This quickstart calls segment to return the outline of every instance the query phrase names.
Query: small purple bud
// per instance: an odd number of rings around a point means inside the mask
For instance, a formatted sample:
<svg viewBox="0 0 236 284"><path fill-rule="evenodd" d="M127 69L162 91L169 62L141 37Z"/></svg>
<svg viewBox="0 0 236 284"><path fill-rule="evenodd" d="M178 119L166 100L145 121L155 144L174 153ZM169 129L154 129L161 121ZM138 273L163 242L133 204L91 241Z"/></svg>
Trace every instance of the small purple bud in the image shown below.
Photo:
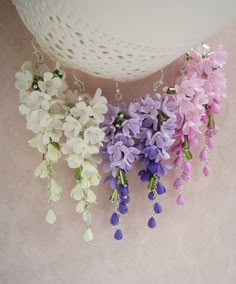
<svg viewBox="0 0 236 284"><path fill-rule="evenodd" d="M190 180L190 176L185 172L183 172L181 176L184 181L186 182Z"/></svg>
<svg viewBox="0 0 236 284"><path fill-rule="evenodd" d="M212 138L208 138L208 145L209 149L212 149L214 146L213 139Z"/></svg>
<svg viewBox="0 0 236 284"><path fill-rule="evenodd" d="M158 165L158 164L152 161L150 162L149 163L147 167L147 170L151 172L152 176L155 172L156 173Z"/></svg>
<svg viewBox="0 0 236 284"><path fill-rule="evenodd" d="M122 203L128 204L130 201L130 196L128 195L126 196L121 196L120 199Z"/></svg>
<svg viewBox="0 0 236 284"><path fill-rule="evenodd" d="M149 192L148 197L150 200L154 200L154 194L151 190L151 192Z"/></svg>
<svg viewBox="0 0 236 284"><path fill-rule="evenodd" d="M117 229L114 235L114 238L117 240L122 240L123 238L123 234L121 230L119 229Z"/></svg>
<svg viewBox="0 0 236 284"><path fill-rule="evenodd" d="M111 225L115 226L119 224L119 218L117 213L113 213L110 219L110 221Z"/></svg>
<svg viewBox="0 0 236 284"><path fill-rule="evenodd" d="M145 182L149 181L150 177L151 177L151 173L143 170L139 172L139 174L141 181Z"/></svg>
<svg viewBox="0 0 236 284"><path fill-rule="evenodd" d="M151 217L148 221L148 227L151 228L155 228L156 226L156 222L154 217Z"/></svg>
<svg viewBox="0 0 236 284"><path fill-rule="evenodd" d="M184 171L188 174L191 172L192 168L191 162L187 161L185 161L183 165L183 167Z"/></svg>
<svg viewBox="0 0 236 284"><path fill-rule="evenodd" d="M166 190L164 186L161 182L158 181L157 184L156 190L159 195L165 194L166 192Z"/></svg>
<svg viewBox="0 0 236 284"><path fill-rule="evenodd" d="M173 163L175 163L173 164L177 167L181 167L183 159L181 159L183 158L179 156L177 157L176 158Z"/></svg>
<svg viewBox="0 0 236 284"><path fill-rule="evenodd" d="M156 202L153 207L154 211L156 214L160 214L162 211L162 206L157 202Z"/></svg>
<svg viewBox="0 0 236 284"><path fill-rule="evenodd" d="M203 169L203 173L205 176L209 176L210 174L209 166L207 165L205 165Z"/></svg>
<svg viewBox="0 0 236 284"><path fill-rule="evenodd" d="M174 189L176 189L180 188L181 185L180 180L178 177L174 182L173 185Z"/></svg>
<svg viewBox="0 0 236 284"><path fill-rule="evenodd" d="M206 149L205 148L200 152L199 157L201 161L203 161L207 160L207 158L208 154Z"/></svg>
<svg viewBox="0 0 236 284"><path fill-rule="evenodd" d="M118 209L121 214L123 215L127 214L128 210L128 207L126 206L127 205L121 202L119 205Z"/></svg>
<svg viewBox="0 0 236 284"><path fill-rule="evenodd" d="M119 191L122 196L125 196L129 194L128 186L125 186L121 184L119 186Z"/></svg>

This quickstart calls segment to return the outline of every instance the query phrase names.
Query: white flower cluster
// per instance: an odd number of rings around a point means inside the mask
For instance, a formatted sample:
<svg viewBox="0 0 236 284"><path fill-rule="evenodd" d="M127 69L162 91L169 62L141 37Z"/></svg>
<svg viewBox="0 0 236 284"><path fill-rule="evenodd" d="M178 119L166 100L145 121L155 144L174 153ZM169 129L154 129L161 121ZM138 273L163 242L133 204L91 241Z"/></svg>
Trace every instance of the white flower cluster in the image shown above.
<svg viewBox="0 0 236 284"><path fill-rule="evenodd" d="M60 70L58 65L54 71L50 73L48 67L44 64L37 64L35 65L31 62L26 62L21 66L21 71L16 73L16 79L15 86L20 92L20 105L19 110L21 114L26 116L27 128L37 135L29 141L29 145L40 150L38 151L44 155L42 161L35 171L35 176L48 179L48 197L49 209L46 218L47 222L52 224L56 221L56 217L51 204L59 200L62 187L58 184L54 178L55 175L52 166L61 157L60 146L59 142L62 135L63 121L65 115L69 108L70 103L73 103L74 98L68 90L67 84L65 80L65 74Z"/></svg>
<svg viewBox="0 0 236 284"><path fill-rule="evenodd" d="M105 135L104 131L98 126L104 119L104 115L107 111L107 99L100 94L102 94L101 89L97 89L96 93L92 99L88 96L86 96L86 100L77 103L74 107L70 109L63 125L64 133L67 139L65 144L62 145L62 152L67 155L66 159L69 167L77 169L75 176L77 181L76 186L72 189L71 196L79 202L76 207L76 211L83 216L83 220L86 222L87 228L84 234L84 238L87 242L93 239L93 234L90 227L91 219L91 214L89 211L89 203L96 203L96 195L91 189L92 186L97 186L99 183L101 178L96 167L102 161L93 155L100 153L99 150Z"/></svg>
<svg viewBox="0 0 236 284"><path fill-rule="evenodd" d="M77 182L76 186L71 190L71 195L78 203L75 210L82 215L87 227L83 237L87 241L93 240L93 234L91 230L91 214L89 211L89 203L96 203L96 196L91 187L99 184L101 178L98 172L97 166L101 161L98 157L93 156L99 153L100 147L105 136L104 131L98 126L104 119L104 115L107 111L107 100L102 95L101 89L98 88L93 98L86 94L79 97L78 92L69 90L65 79L65 73L60 70L58 65L52 73L45 64L36 64L35 66L30 62L25 62L22 66L21 71L16 73L16 81L15 86L20 92L20 100L21 104L19 108L20 113L26 116L27 128L37 135L29 142L30 146L37 148L43 155L42 161L35 171L35 176L48 179L48 197L49 209L46 218L47 222L52 224L57 220L51 204L59 200L62 188L56 181L52 165L56 163L61 156L61 152L65 154L67 163L70 168L76 169L75 177ZM64 133L66 139L65 143L61 143L61 139Z"/></svg>

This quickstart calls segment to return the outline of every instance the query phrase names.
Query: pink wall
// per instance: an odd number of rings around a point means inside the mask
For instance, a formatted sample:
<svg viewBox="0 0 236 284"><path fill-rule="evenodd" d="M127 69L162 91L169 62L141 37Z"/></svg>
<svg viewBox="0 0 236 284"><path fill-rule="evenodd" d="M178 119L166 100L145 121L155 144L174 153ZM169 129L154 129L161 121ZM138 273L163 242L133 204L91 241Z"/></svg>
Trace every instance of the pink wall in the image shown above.
<svg viewBox="0 0 236 284"><path fill-rule="evenodd" d="M31 284L44 283L81 283L86 284L131 283L202 284L236 283L236 224L235 220L236 200L236 185L235 170L236 152L235 148L236 130L235 126L236 114L235 110L236 102L236 25L230 27L209 41L214 47L219 43L223 43L228 52L228 62L225 69L228 81L228 97L224 111L217 120L220 130L215 142L216 146L211 161L212 175L208 178L201 176L200 167L196 167L192 182L185 188L186 205L183 209L175 206L175 193L171 190L172 174L166 180L166 186L171 189L163 199L165 211L161 217L156 231L147 230L146 221L151 208L146 198L146 191L134 174L129 175L132 201L128 218L124 218L123 227L127 237L120 243L114 241L112 236L114 231L109 224L108 219L113 208L108 200L109 188L101 184L97 189L98 203L93 209L94 220L95 242L85 243L82 239L84 224L74 210L75 201L70 198L70 190L73 185L73 172L67 168L65 162L61 161L58 167L58 179L64 187L62 198L55 207L58 219L55 225L51 226L44 221L46 209L46 188L45 181L33 177L33 173L41 158L39 154L27 145L27 141L32 135L25 127L25 119L18 114L18 94L14 87L14 75L24 61L33 58L30 43L31 36L21 22L13 6L6 0L0 2L0 45L1 49L0 96L0 180L0 283L7 284L18 283ZM133 83L121 84L121 88L128 101L145 93L159 75L155 74L146 79ZM114 83L107 80L99 80L81 74L83 79L92 90L99 85L110 101L114 93ZM172 64L166 71L171 83L176 65Z"/></svg>

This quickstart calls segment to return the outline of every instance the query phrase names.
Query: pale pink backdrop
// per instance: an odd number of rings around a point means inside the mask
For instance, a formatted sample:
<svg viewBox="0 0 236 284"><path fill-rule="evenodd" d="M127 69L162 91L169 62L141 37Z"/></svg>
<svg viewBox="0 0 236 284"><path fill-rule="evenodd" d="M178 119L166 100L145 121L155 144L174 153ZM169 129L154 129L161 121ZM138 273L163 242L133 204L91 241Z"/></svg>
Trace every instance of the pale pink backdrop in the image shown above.
<svg viewBox="0 0 236 284"><path fill-rule="evenodd" d="M210 162L212 171L211 177L206 178L201 175L200 167L196 166L192 181L185 189L186 204L184 208L175 207L176 193L171 190L171 183L174 178L175 172L168 176L165 182L169 190L167 195L163 198L164 212L158 220L158 227L155 231L147 229L146 222L150 212L150 204L147 199L145 186L141 184L135 173L139 168L130 174L131 202L129 215L123 222L125 238L121 243L113 240L114 231L109 224L108 220L113 208L109 201L109 188L101 184L97 189L98 204L92 208L95 239L93 243L85 243L82 239L84 224L74 209L75 201L70 198L70 190L74 183L73 174L62 160L58 166L58 179L64 187L62 198L55 206L58 219L55 225L51 226L45 222L46 204L46 185L44 180L34 178L34 168L39 164L41 157L34 149L28 147L27 140L33 136L25 127L25 119L18 114L18 94L14 87L14 75L24 61L33 59L30 40L31 36L20 20L12 4L6 0L0 2L0 62L1 66L0 79L0 178L0 283L6 284L73 283L90 284L127 283L202 284L232 284L236 283L236 224L235 220L236 202L236 176L235 172L236 154L235 146L236 130L235 126L236 114L236 25L233 25L208 41L214 48L219 43L223 43L228 52L228 61L225 69L228 82L228 95L224 111L217 119L220 130L215 142L216 146ZM120 88L127 102L151 90L152 84L159 77L158 73L135 83L121 84ZM92 78L85 75L81 75L90 91L94 91L99 85L111 102L114 95L114 82ZM176 62L165 70L166 82L172 82L176 68Z"/></svg>

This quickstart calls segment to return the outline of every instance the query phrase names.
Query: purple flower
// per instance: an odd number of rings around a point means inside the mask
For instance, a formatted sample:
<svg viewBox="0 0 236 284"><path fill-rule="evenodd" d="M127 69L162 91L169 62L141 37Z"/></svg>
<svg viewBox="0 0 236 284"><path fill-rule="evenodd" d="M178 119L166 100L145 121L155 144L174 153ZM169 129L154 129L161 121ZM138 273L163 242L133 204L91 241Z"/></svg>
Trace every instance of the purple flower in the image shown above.
<svg viewBox="0 0 236 284"><path fill-rule="evenodd" d="M148 221L148 227L151 228L155 228L156 226L156 222L154 217L151 217Z"/></svg>
<svg viewBox="0 0 236 284"><path fill-rule="evenodd" d="M138 133L139 135L141 125L141 121L138 119L131 119L133 118L125 120L122 124L122 130L124 135L126 136L130 136L137 137Z"/></svg>
<svg viewBox="0 0 236 284"><path fill-rule="evenodd" d="M153 206L153 209L156 214L160 214L162 211L162 206L157 202L155 202Z"/></svg>
<svg viewBox="0 0 236 284"><path fill-rule="evenodd" d="M119 224L119 218L117 213L113 213L110 219L110 221L111 225L115 226Z"/></svg>
<svg viewBox="0 0 236 284"><path fill-rule="evenodd" d="M147 117L151 117L152 119L156 119L158 114L158 110L160 109L161 105L160 101L155 101L149 96L144 97L146 98L141 99L141 106L139 112L144 115L142 115L143 118Z"/></svg>
<svg viewBox="0 0 236 284"><path fill-rule="evenodd" d="M129 193L128 186L127 185L125 186L121 184L119 186L119 191L121 196L127 196Z"/></svg>
<svg viewBox="0 0 236 284"><path fill-rule="evenodd" d="M118 207L119 212L123 215L127 214L128 210L128 208L126 204L122 202L121 201Z"/></svg>
<svg viewBox="0 0 236 284"><path fill-rule="evenodd" d="M123 239L123 234L121 230L119 229L117 229L114 235L114 237L116 240L120 240Z"/></svg>
<svg viewBox="0 0 236 284"><path fill-rule="evenodd" d="M156 190L159 195L162 195L166 193L166 190L164 186L161 182L158 181L157 185Z"/></svg>

